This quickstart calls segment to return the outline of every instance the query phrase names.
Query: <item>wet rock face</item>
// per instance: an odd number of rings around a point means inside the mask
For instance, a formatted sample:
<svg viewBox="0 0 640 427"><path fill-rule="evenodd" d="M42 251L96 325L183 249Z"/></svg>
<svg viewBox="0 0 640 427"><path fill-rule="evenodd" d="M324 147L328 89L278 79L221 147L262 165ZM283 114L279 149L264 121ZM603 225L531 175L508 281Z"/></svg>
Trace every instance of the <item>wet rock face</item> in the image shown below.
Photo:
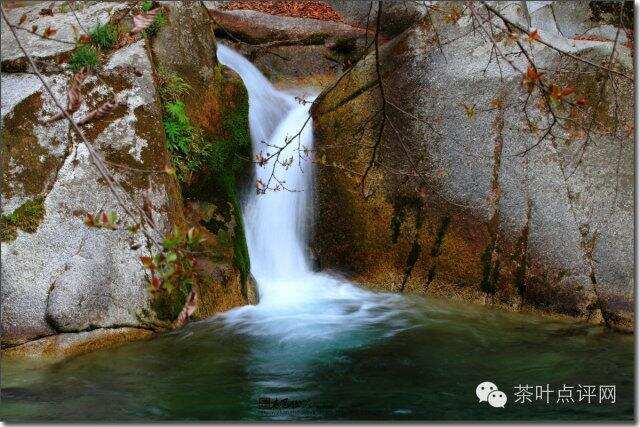
<svg viewBox="0 0 640 427"><path fill-rule="evenodd" d="M380 69L388 102L386 110L390 122L382 133L378 164L369 173L363 195L361 176L369 162L379 129L381 102L373 53L363 60L333 89L323 94L314 109L316 143L326 157L317 175L317 224L314 248L322 267L350 271L355 279L391 290L433 293L515 307L527 306L587 318L600 310L608 324L628 330L633 320L633 144L622 129L597 134L599 143L586 145L581 163L575 164L583 145L546 142L535 146L536 136L522 128L522 77L506 67L486 66L492 49L479 36L463 35L469 20L438 28L441 38L455 40L444 47L444 59L425 20L382 47ZM599 64L611 55L611 41L569 40L565 49ZM592 94L598 73L581 63L577 72L558 84L575 87L579 93ZM620 83L619 112L623 125L632 115L633 84ZM566 59L540 46L535 56L550 67L567 67ZM620 65L630 64L626 47L619 47ZM406 153L410 153L419 175L414 174ZM614 112L608 104L601 114L607 116Z"/></svg>
<svg viewBox="0 0 640 427"><path fill-rule="evenodd" d="M151 255L141 231L130 231L123 227L114 230L87 227L84 222L88 213L115 212L122 221L129 223L127 214L117 203L91 159L87 148L64 119L46 123L58 110L39 79L33 73L5 72L3 61L2 90L2 241L2 346L14 346L31 341L35 346L57 354L87 350L149 334L145 330L155 329L160 316L155 311L148 277L138 257ZM133 205L143 206L155 224L159 238L177 226L187 226L180 186L175 177L165 172L171 161L166 145L163 124L163 109L154 77L157 71L150 55L149 38L138 37L118 49L101 54L102 65L84 81L80 89L84 99L81 106L72 116L76 121L108 100L117 99L121 103L108 114L80 127L104 159L110 173L122 186L125 198ZM181 52L192 55L192 62L169 63L194 80L216 82L215 40L211 29L191 20L176 20L167 23L167 46L172 46L174 59ZM203 299L194 316L201 317L245 303L250 296L241 280L232 256L220 260L200 274ZM63 57L64 48L42 47L42 39L26 36L23 41L27 50L41 56L45 81L62 105L66 104L69 85L74 75ZM40 4L29 7L29 25L43 25L55 18L59 37L67 33L67 14L56 12L54 17L38 17L38 11L49 4ZM122 10L127 4L105 2L86 7L79 19L105 22L108 10ZM2 27L2 59L23 60L13 49L12 35ZM217 88L218 115L207 117L209 129L220 128L220 114L227 104L220 100L233 93ZM26 8L9 10L9 18L17 23ZM211 246L218 251L215 235L211 235ZM192 6L192 15L202 11L201 6ZM245 90L238 78L233 85Z"/></svg>
<svg viewBox="0 0 640 427"><path fill-rule="evenodd" d="M281 87L321 89L329 84L349 64L355 62L362 54L368 33L362 28L352 25L348 22L323 21L316 19L272 15L252 10L222 10L217 2L205 2L216 24L216 34L252 61L272 82Z"/></svg>
<svg viewBox="0 0 640 427"><path fill-rule="evenodd" d="M171 25L160 29L151 46L156 67L164 73L179 77L191 88L179 96L191 121L202 133L202 137L211 151L222 154L208 158L181 184L183 196L193 214L193 222L201 226L209 241L214 242L212 249L222 257L222 262L211 263L208 259L198 260L203 267L202 282L198 287L202 306L196 311L196 317L204 317L249 302L255 303L253 284L249 277L249 263L239 202L239 197L252 175L254 167L250 161L237 161L252 158L248 119L248 95L241 79L234 71L218 63L215 53L215 39L211 20L205 8L198 3L193 5L174 3L167 6L167 17ZM229 229L234 238L233 247L221 243L217 236L221 229ZM212 208L221 216L221 221L196 217L203 211ZM175 28L181 28L176 35Z"/></svg>

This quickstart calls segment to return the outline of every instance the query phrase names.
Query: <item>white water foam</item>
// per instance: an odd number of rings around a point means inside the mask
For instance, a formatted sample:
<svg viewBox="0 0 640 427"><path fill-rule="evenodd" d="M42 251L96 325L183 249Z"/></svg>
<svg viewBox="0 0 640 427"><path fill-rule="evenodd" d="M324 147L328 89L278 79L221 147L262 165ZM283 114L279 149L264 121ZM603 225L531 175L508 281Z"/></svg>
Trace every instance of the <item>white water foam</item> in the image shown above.
<svg viewBox="0 0 640 427"><path fill-rule="evenodd" d="M313 163L298 156L300 147L313 148L313 125L309 115L310 103L299 103L293 95L275 89L253 64L229 47L219 44L217 49L218 61L236 71L242 78L249 94L249 121L254 154L274 151L267 145L282 146L287 139L299 134L299 138L290 143L281 156L282 160L293 157L295 163L286 170L279 166L276 171L279 179L284 180L287 188L295 191L268 191L264 194L252 193L244 203L244 219L252 273L256 280L259 294L259 305L245 306L225 313L224 321L250 334L275 336L282 340L335 340L338 335L382 323L388 333L404 329L406 317L400 313L408 308L400 295L369 292L331 275L312 271L307 254L308 224L311 213ZM267 184L272 170L272 162L262 167L256 165L256 176Z"/></svg>

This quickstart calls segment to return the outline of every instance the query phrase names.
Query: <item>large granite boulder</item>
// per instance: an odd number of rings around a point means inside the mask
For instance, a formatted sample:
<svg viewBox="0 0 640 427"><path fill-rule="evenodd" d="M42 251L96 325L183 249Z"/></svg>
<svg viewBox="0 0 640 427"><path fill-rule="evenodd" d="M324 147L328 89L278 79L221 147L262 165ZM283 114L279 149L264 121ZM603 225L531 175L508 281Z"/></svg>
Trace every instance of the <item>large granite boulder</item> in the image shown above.
<svg viewBox="0 0 640 427"><path fill-rule="evenodd" d="M572 69L554 82L563 87L572 87L597 110L598 123L619 122L618 128L596 126L590 144L557 129L557 137L535 144L542 132L525 127L522 110L527 94L522 85L522 76L507 65L491 62L492 46L479 31L470 31L472 21L468 14L453 22L436 21L438 37L449 42L438 45L428 17L381 47L380 70L387 101L385 110L388 120L376 151L378 156L362 188L362 175L369 165L379 133L382 107L374 53L369 54L333 87L321 95L314 109L319 168L317 179L317 218L314 250L321 268L347 270L356 281L389 290L433 293L515 308L532 308L586 318L599 318L609 325L631 330L633 322L633 143L629 132L633 115L633 82L616 78L617 101L598 101L600 70L561 55L537 42L534 55L546 69ZM541 38L561 44L566 51L596 63L609 60L613 43L609 41L568 39L540 29ZM633 76L629 49L618 44L615 55L616 67ZM517 66L526 71L525 59L505 43L505 54L512 55ZM504 13L517 14L518 2L500 3ZM531 117L544 123L536 106L527 109Z"/></svg>
<svg viewBox="0 0 640 427"><path fill-rule="evenodd" d="M274 15L252 10L221 10L214 7L209 10L220 36L226 37L231 36L252 44L256 44L280 42L284 44L311 45L321 45L329 42L346 44L355 43L356 39L363 38L366 34L365 30L345 23L305 18L286 17Z"/></svg>
<svg viewBox="0 0 640 427"><path fill-rule="evenodd" d="M385 0L382 2L380 30L386 36L396 36L419 21L426 15L428 6L433 2L429 1L407 0ZM334 10L338 12L348 24L362 28L366 28L370 31L375 31L379 2L375 0L329 0L328 2Z"/></svg>
<svg viewBox="0 0 640 427"><path fill-rule="evenodd" d="M153 254L140 230L96 228L85 225L87 214L115 212L124 225L128 220L127 214L116 200L90 157L88 149L65 119L47 123L59 111L39 79L33 74L21 72L26 66L13 68L19 72L6 72L4 59L11 60L13 64L26 64L25 56L16 50L12 34L3 27L2 36L3 73L2 78L2 244L2 345L17 354L68 354L148 336L151 331L170 326L176 314L162 311L139 257ZM76 121L108 100L119 100L118 105L107 114L80 127L104 159L108 171L122 187L118 192L130 207L143 207L155 224L153 237L159 239L176 227L198 227L207 232L183 201L182 190L175 176L170 173L171 156L166 147L163 119L164 110L154 76L157 72L148 47L152 38L138 36L99 56L103 64L86 79L80 88L85 100L73 116ZM215 234L208 233L205 253L214 255L197 257L199 302L193 317L202 318L255 299L249 278L244 278L234 261L235 247L231 244L221 244ZM67 91L74 74L66 63L68 50L41 50L42 39L27 36L20 38L28 52L36 52L47 82L62 105L66 104ZM179 38L187 34L201 49L190 65L215 63L215 41L211 29L190 21L172 29L172 20L167 21L165 33ZM47 2L8 10L8 17L14 23L27 13L30 25L45 26L52 17L39 15L37 11L48 6ZM92 23L101 11L126 9L126 4L106 2L86 7L76 13L92 13ZM64 36L71 13L54 11L59 35ZM215 93L223 110L227 105L224 88L220 86ZM234 108L248 108L246 97L239 96ZM236 227L228 216L219 219L221 226ZM219 116L211 116L207 125L212 128L219 126ZM234 88L242 94L245 87L236 79ZM176 300L171 302L179 310L185 302ZM227 203L227 193L219 197Z"/></svg>
<svg viewBox="0 0 640 427"><path fill-rule="evenodd" d="M11 23L20 26L16 30L21 42L29 46L29 54L37 61L42 61L41 67L47 68L50 60L68 54L76 48L76 41L83 28L89 31L97 26L107 23L112 17L125 11L128 7L125 2L99 2L92 4L79 3L71 6L65 2L32 2L21 2L29 5L9 9L8 18ZM15 40L11 35L6 22L2 19L0 26L3 36L3 43L1 49L1 66L3 72L10 71L27 70L27 61ZM51 36L43 37L48 27L55 31Z"/></svg>

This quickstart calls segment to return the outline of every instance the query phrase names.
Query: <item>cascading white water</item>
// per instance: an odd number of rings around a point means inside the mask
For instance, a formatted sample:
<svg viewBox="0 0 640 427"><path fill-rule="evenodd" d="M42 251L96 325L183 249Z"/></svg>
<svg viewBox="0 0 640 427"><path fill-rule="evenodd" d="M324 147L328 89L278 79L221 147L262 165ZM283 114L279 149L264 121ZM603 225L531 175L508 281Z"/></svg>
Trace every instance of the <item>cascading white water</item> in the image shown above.
<svg viewBox="0 0 640 427"><path fill-rule="evenodd" d="M403 299L397 295L368 292L330 275L312 271L306 252L308 231L306 227L311 205L313 163L298 156L299 148L313 148L313 128L309 113L310 103L300 103L295 99L295 95L276 90L254 65L229 47L219 44L217 49L218 61L239 73L249 93L249 121L254 154L273 152L272 146L281 146L295 135L300 135L281 154L281 160L293 157L293 165L286 170L279 166L276 171L277 176L290 191L268 191L264 194L251 193L244 205L244 218L252 273L257 283L260 303L256 306L245 306L227 313L224 319L237 326L245 326L247 332L260 335L277 335L281 339L334 338L337 333L356 329L364 325L383 321L387 323L388 331L402 329L402 321L397 315ZM262 167L256 165L256 176L267 184L272 170L272 162Z"/></svg>

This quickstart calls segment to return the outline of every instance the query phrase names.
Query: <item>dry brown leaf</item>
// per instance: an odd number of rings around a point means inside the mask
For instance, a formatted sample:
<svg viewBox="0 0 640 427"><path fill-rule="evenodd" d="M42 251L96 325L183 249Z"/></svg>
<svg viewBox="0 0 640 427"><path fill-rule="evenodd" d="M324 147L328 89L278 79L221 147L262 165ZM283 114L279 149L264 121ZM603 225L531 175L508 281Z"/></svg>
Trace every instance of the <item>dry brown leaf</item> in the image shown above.
<svg viewBox="0 0 640 427"><path fill-rule="evenodd" d="M130 34L135 34L139 33L143 31L152 24L157 14L161 9L158 7L147 12L136 15L133 17L133 21L134 25L132 31L131 29Z"/></svg>
<svg viewBox="0 0 640 427"><path fill-rule="evenodd" d="M187 323L188 319L194 312L197 306L197 295L195 289L192 289L188 295L185 302L184 306L175 322L175 326L182 326Z"/></svg>
<svg viewBox="0 0 640 427"><path fill-rule="evenodd" d="M148 194L147 193L143 193L143 210L148 219L151 223L153 225L154 225L152 205Z"/></svg>
<svg viewBox="0 0 640 427"><path fill-rule="evenodd" d="M331 6L324 2L312 0L284 1L270 1L261 0L257 1L236 1L222 2L220 8L225 10L242 9L254 10L274 15L286 16L339 22L342 21L342 16L337 13Z"/></svg>
<svg viewBox="0 0 640 427"><path fill-rule="evenodd" d="M82 103L83 98L80 89L83 82L90 72L89 68L84 67L73 76L72 80L67 93L68 97L66 111L69 115L78 110ZM46 123L52 123L65 117L64 112L59 112L59 113L47 120Z"/></svg>
<svg viewBox="0 0 640 427"><path fill-rule="evenodd" d="M114 47L115 50L119 49L136 41L137 41L137 37L135 35L128 33L121 33Z"/></svg>
<svg viewBox="0 0 640 427"><path fill-rule="evenodd" d="M79 126L83 125L90 122L104 117L110 114L120 103L114 100L109 100L104 103L97 108L91 111L76 123Z"/></svg>
<svg viewBox="0 0 640 427"><path fill-rule="evenodd" d="M56 34L58 30L55 28L50 26L46 28L43 34L44 39L45 38L48 38Z"/></svg>

